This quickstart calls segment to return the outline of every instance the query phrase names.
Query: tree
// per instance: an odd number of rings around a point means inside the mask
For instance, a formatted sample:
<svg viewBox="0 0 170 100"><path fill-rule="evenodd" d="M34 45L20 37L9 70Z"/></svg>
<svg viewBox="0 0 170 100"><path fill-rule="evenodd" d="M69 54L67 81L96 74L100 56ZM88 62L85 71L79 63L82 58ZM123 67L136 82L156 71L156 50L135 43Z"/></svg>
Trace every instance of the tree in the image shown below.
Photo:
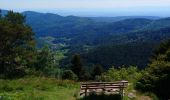
<svg viewBox="0 0 170 100"><path fill-rule="evenodd" d="M34 33L33 33L31 28L25 24L25 17L22 15L18 13L14 13L13 11L9 11L7 15L4 17L0 19L0 35L1 33L0 40L1 40L0 43L0 73L2 77L13 77L18 75L21 76L25 73L26 62L30 60L33 55L32 54L32 48L36 47L35 46L34 38L33 37Z"/></svg>
<svg viewBox="0 0 170 100"><path fill-rule="evenodd" d="M137 67L133 66L121 66L118 68L113 67L107 70L106 72L102 73L102 74L99 78L101 79L99 80L106 81L117 81L126 80L130 82L136 82L136 80L138 80L141 76L142 75L141 70L139 73L139 69L138 71Z"/></svg>
<svg viewBox="0 0 170 100"><path fill-rule="evenodd" d="M9 11L7 15L5 15L5 19L9 21L10 23L15 24L23 24L21 25L25 24L25 16L24 16L19 13L14 13L13 11Z"/></svg>
<svg viewBox="0 0 170 100"><path fill-rule="evenodd" d="M155 59L159 56L157 55L163 54L167 53L166 52L169 48L170 44L170 40L165 40L167 41L164 41L155 49L152 59Z"/></svg>
<svg viewBox="0 0 170 100"><path fill-rule="evenodd" d="M94 68L92 72L93 79L96 77L94 76L98 76L101 75L103 71L103 67L99 64L95 64L97 65L94 65Z"/></svg>
<svg viewBox="0 0 170 100"><path fill-rule="evenodd" d="M55 58L55 55L53 51L52 52L48 46L44 46L43 48L37 51L37 55L34 67L36 70L36 71L40 71L44 73L45 75L49 75L53 73L52 72L57 66Z"/></svg>
<svg viewBox="0 0 170 100"><path fill-rule="evenodd" d="M170 98L170 94L169 96L170 90L170 86L169 88L170 80L170 44L169 46L170 40L169 42L163 43L160 45L159 50L158 48L156 53L155 51L155 55L153 59L152 57L152 62L151 62L146 70L146 72L141 79L137 82L136 87L138 89L144 92L152 92L156 94L161 100L166 100Z"/></svg>
<svg viewBox="0 0 170 100"><path fill-rule="evenodd" d="M83 65L81 61L80 55L78 54L76 54L72 57L71 62L71 70L77 75L80 80L83 79L84 75L85 75L85 71L83 67Z"/></svg>

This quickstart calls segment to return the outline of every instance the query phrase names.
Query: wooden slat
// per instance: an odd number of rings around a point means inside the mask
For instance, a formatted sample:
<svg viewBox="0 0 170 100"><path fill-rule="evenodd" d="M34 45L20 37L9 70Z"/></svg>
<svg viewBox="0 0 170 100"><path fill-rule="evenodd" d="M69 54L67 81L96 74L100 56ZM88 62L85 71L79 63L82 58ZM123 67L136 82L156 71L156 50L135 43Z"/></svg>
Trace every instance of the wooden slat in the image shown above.
<svg viewBox="0 0 170 100"><path fill-rule="evenodd" d="M80 85L83 87L92 86L90 87L102 86L126 86L128 85L118 84L113 84L115 85L111 84L102 84L98 85Z"/></svg>
<svg viewBox="0 0 170 100"><path fill-rule="evenodd" d="M87 82L81 83L82 85L85 84L83 85L90 84L123 84L124 83L125 84L129 82L127 81L122 81L124 82L118 81L120 82Z"/></svg>
<svg viewBox="0 0 170 100"><path fill-rule="evenodd" d="M128 86L120 85L122 86L92 86L80 87L83 88L88 88L99 87L110 88L111 87L112 88L116 87L123 88Z"/></svg>
<svg viewBox="0 0 170 100"><path fill-rule="evenodd" d="M123 95L122 93L123 89L127 87L128 83L128 81L121 81L117 82L87 82L81 83L81 90L85 92L79 94L85 94L86 97L87 93L93 92L97 92L95 93L99 92L96 90L98 89L102 89L102 91L100 91L99 93L106 91L108 92L107 89L113 90L111 89L116 89L121 90L119 92ZM94 91L89 91L89 90L93 90ZM109 91L112 92L116 92L114 91Z"/></svg>
<svg viewBox="0 0 170 100"><path fill-rule="evenodd" d="M126 88L128 86L97 86L98 88ZM81 87L81 89L88 88L86 89L91 88L95 88L96 86L89 86L85 87Z"/></svg>
<svg viewBox="0 0 170 100"><path fill-rule="evenodd" d="M112 91L108 93L120 93L118 91ZM87 91L86 93L93 93L91 91ZM85 94L85 92L81 92L80 95ZM95 92L95 93L101 93L101 92ZM93 91L94 92L94 91ZM108 92L108 91L107 92Z"/></svg>

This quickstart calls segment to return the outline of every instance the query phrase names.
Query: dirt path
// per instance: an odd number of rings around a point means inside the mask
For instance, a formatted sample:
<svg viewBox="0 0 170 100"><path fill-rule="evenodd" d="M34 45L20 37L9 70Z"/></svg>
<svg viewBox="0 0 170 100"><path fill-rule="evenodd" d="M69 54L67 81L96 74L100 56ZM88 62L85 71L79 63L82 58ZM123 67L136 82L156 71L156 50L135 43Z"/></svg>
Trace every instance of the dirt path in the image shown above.
<svg viewBox="0 0 170 100"><path fill-rule="evenodd" d="M153 100L148 96L142 96L137 99L138 100Z"/></svg>

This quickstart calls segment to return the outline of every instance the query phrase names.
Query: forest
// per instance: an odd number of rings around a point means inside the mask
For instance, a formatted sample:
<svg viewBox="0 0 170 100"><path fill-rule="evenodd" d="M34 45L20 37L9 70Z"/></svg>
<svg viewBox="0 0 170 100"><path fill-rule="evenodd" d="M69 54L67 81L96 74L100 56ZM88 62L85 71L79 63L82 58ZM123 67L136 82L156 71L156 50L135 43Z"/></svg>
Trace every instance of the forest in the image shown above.
<svg viewBox="0 0 170 100"><path fill-rule="evenodd" d="M0 13L0 77L0 100L74 100L78 100L79 82L86 81L99 81L108 82L126 80L131 84L127 88L124 100L139 100L145 97L151 98L149 100L166 100L170 99L170 87L169 89L170 80L170 18L144 17L131 17L106 19L86 17L68 16L65 17L50 13L41 13L28 11L21 13L11 11L1 10ZM129 93L136 95L134 96L129 96ZM63 95L66 91L67 95Z"/></svg>

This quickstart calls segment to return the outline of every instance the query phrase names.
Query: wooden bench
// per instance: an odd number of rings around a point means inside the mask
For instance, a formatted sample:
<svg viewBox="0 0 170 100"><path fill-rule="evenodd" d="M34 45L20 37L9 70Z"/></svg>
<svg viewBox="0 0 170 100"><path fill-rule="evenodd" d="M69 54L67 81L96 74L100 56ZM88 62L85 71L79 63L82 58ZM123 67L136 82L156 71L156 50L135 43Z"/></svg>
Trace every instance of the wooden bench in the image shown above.
<svg viewBox="0 0 170 100"><path fill-rule="evenodd" d="M116 82L85 82L81 83L81 85L80 96L84 96L82 95L86 96L90 94L90 93L94 93L99 94L99 93L110 94L120 94L123 98L124 92L124 88L126 88L128 84L128 81L118 81Z"/></svg>

